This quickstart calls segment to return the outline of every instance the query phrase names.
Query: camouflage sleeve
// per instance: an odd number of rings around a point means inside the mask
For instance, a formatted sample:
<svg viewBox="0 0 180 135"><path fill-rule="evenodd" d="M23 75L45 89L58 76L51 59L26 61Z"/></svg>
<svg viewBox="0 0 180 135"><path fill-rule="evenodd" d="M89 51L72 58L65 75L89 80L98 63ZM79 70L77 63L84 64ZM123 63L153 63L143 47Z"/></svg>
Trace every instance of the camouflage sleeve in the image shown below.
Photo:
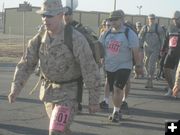
<svg viewBox="0 0 180 135"><path fill-rule="evenodd" d="M11 87L11 92L15 92L19 93L21 91L29 77L33 72L38 62L38 41L37 34L34 38L29 41L28 46L26 50L26 53L25 54L18 63L15 70L13 81Z"/></svg>
<svg viewBox="0 0 180 135"><path fill-rule="evenodd" d="M179 60L179 64L177 68L176 75L175 85L179 85L180 87L180 62Z"/></svg>
<svg viewBox="0 0 180 135"><path fill-rule="evenodd" d="M88 43L84 36L80 33L78 31L74 30L73 33L73 51L74 55L78 62L79 62L83 78L83 80L87 89L89 92L89 104L98 104L99 102L99 98L100 94L99 93L100 79L100 75L99 71L98 66L95 61L93 57L92 52Z"/></svg>

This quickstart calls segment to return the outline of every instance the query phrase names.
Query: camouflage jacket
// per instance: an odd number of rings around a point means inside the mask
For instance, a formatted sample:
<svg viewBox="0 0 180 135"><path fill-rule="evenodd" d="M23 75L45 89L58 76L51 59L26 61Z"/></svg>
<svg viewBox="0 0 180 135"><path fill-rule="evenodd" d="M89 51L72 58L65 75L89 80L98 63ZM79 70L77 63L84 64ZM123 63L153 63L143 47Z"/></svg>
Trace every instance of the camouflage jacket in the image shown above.
<svg viewBox="0 0 180 135"><path fill-rule="evenodd" d="M61 82L68 81L76 79L82 75L84 83L85 83L86 87L89 91L89 104L97 104L99 99L99 94L98 90L100 80L100 76L99 72L98 67L94 60L91 49L89 47L88 43L82 34L75 30L73 30L73 53L64 43L64 31L60 34L51 42L46 30L43 35L41 39L41 45L39 45L39 34L35 35L29 42L25 56L21 58L20 62L17 64L11 89L12 93L13 92L21 91L29 77L34 71L39 60L40 62L41 75L45 78L41 84L40 95L40 99L44 101L53 102L60 100L63 100L64 96L68 96L71 98L75 98L76 93L77 89L77 82L67 83L61 84Z"/></svg>

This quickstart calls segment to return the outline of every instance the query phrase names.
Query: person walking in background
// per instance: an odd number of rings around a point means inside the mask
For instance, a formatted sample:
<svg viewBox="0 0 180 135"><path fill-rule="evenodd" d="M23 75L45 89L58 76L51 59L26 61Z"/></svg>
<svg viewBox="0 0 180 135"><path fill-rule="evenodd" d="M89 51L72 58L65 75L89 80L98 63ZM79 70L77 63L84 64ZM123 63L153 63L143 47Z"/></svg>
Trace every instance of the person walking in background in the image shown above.
<svg viewBox="0 0 180 135"><path fill-rule="evenodd" d="M73 30L73 54L64 41L64 30L63 13L66 9L62 5L61 0L44 0L41 9L36 12L41 15L43 25L45 26L43 31L42 31L36 35L29 41L25 56L21 58L20 62L17 64L10 92L8 96L9 102L11 103L15 102L16 99L25 85L28 79L35 69L35 68L40 60L40 66L42 78L42 82L40 90L40 98L44 103L49 119L50 117L49 135L70 135L70 125L73 119L75 112L77 104L77 81L82 74L87 89L89 92L89 104L88 108L90 113L94 113L98 111L99 105L98 103L99 99L99 88L100 76L99 72L98 67L93 57L92 52L89 46L87 41L83 35L74 29Z"/></svg>
<svg viewBox="0 0 180 135"><path fill-rule="evenodd" d="M109 107L109 101L110 91L109 84L107 78L105 69L104 68L105 74L105 79L104 94L104 98L99 104L101 109L106 110L104 111L108 111ZM130 91L131 85L130 80L130 76L126 83L125 87L123 89L123 97L121 107L121 109L128 111L128 104L126 100L127 100L128 95ZM105 34L105 32L109 32L108 31L111 27L111 21L108 19L106 19L106 26L104 30L101 34L99 39L101 39L101 36ZM104 65L104 59L102 59L102 65ZM129 22L125 22L125 24L128 23L129 25Z"/></svg>
<svg viewBox="0 0 180 135"><path fill-rule="evenodd" d="M139 33L141 30L142 26L141 22L136 22L136 30L138 34L139 34Z"/></svg>
<svg viewBox="0 0 180 135"><path fill-rule="evenodd" d="M74 20L73 19L73 11L70 7L66 7L66 12L64 12L64 19L66 26L68 25L70 25L74 27L80 27L83 25L78 22ZM78 82L78 88L77 97L78 107L78 111L82 111L82 103L83 89L83 81L82 77L81 77ZM66 28L68 27L64 27Z"/></svg>
<svg viewBox="0 0 180 135"><path fill-rule="evenodd" d="M164 52L165 52L168 45L168 49L169 48L166 56L164 62L164 72L165 78L168 83L169 89L168 87L168 92L164 95L166 96L170 96L172 95L172 91L174 84L174 80L173 82L174 75L173 70L175 70L178 64L180 57L180 11L175 11L172 18L173 22L173 25L170 26L167 33L163 47L161 51Z"/></svg>
<svg viewBox="0 0 180 135"><path fill-rule="evenodd" d="M123 89L128 79L133 66L132 53L134 57L136 65L136 69L140 72L140 68L138 54L139 41L137 36L136 33L129 29L128 34L129 38L128 40L125 34L125 31L127 27L124 25L124 19L125 15L123 11L121 10L117 10L112 12L111 11L109 19L111 22L111 28L108 32L101 36L100 40L103 46L105 51L104 60L104 64L107 75L107 80L109 84L110 91L113 91L112 98L114 109L112 113L109 117L109 119L113 122L119 122L122 116L121 112L120 107L122 103L123 95Z"/></svg>
<svg viewBox="0 0 180 135"><path fill-rule="evenodd" d="M153 86L153 80L156 67L156 63L157 63L160 52L160 48L161 49L164 37L163 30L155 21L156 18L154 14L150 14L148 17L148 25L144 25L141 30L139 34L140 42L140 47L143 48L144 48L145 58L145 66L147 74L147 82L145 86L145 88L152 88Z"/></svg>
<svg viewBox="0 0 180 135"><path fill-rule="evenodd" d="M82 34L87 40L93 53L94 58L99 67L101 66L100 61L101 58L103 54L103 49L101 45L100 44L99 46L100 42L98 42L98 37L97 37L95 32L89 27L88 26L84 26L80 23L74 20L73 19L73 12L71 8L70 7L66 7L67 11L64 14L64 20L66 25L65 26L65 30L68 38L65 39L68 41L72 39L72 32L71 27L72 27ZM81 111L82 111L82 104L83 88L83 77L80 78L78 82L78 91L77 95L78 105L78 110ZM70 43L67 45L72 46L72 44L71 42L67 42Z"/></svg>
<svg viewBox="0 0 180 135"><path fill-rule="evenodd" d="M110 109L109 108L109 97L110 95L109 84L107 80L106 72L104 68L104 59L101 59L101 62L105 77L104 90L104 97L103 101L100 102L99 105L100 103L100 108L106 110ZM101 36L105 34L111 27L111 23L108 19L104 19L106 20L103 20L103 27L102 27L99 39L101 39Z"/></svg>
<svg viewBox="0 0 180 135"><path fill-rule="evenodd" d="M64 7L66 8L66 12L64 12L64 20L66 25L70 24L71 25L74 27L78 27L82 26L82 24L74 20L73 19L73 11L70 7L66 6L68 7Z"/></svg>
<svg viewBox="0 0 180 135"><path fill-rule="evenodd" d="M101 34L102 33L108 30L111 26L111 24L109 20L108 19L104 19L101 24L100 29L100 36Z"/></svg>
<svg viewBox="0 0 180 135"><path fill-rule="evenodd" d="M144 69L144 51L142 46L140 47L139 48L139 56L141 63L142 68ZM141 22L136 22L136 30L138 35L141 30L142 28L142 26ZM141 74L137 74L135 71L135 76L134 77L135 79L139 79L144 77L144 70Z"/></svg>

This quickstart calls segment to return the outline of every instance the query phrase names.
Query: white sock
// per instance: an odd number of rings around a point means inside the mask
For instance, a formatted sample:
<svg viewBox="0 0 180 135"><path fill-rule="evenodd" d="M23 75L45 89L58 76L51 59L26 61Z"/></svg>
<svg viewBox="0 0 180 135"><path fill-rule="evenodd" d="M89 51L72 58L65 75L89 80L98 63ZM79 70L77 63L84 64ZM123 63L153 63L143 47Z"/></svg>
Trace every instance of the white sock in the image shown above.
<svg viewBox="0 0 180 135"><path fill-rule="evenodd" d="M109 98L105 97L104 100L108 105L109 103Z"/></svg>
<svg viewBox="0 0 180 135"><path fill-rule="evenodd" d="M122 100L123 102L127 100L126 99L124 96Z"/></svg>
<svg viewBox="0 0 180 135"><path fill-rule="evenodd" d="M113 114L116 112L119 112L120 108L118 107L114 107Z"/></svg>

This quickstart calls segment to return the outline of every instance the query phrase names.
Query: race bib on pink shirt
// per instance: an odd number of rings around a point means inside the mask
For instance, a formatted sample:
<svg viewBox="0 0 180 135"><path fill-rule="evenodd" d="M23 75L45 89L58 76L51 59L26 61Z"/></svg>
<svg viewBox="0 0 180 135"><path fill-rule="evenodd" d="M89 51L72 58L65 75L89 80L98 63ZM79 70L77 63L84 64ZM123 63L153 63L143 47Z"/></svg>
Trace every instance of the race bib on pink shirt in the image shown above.
<svg viewBox="0 0 180 135"><path fill-rule="evenodd" d="M108 46L108 51L113 54L115 55L116 53L117 55L120 50L120 42L118 41L110 41L109 45Z"/></svg>
<svg viewBox="0 0 180 135"><path fill-rule="evenodd" d="M53 110L52 113L52 115L50 121L49 130L52 130L59 131L63 132L68 121L70 114L70 108L66 107L67 106L56 105Z"/></svg>
<svg viewBox="0 0 180 135"><path fill-rule="evenodd" d="M176 47L178 42L178 36L172 36L171 38L170 36L169 43L169 47Z"/></svg>

